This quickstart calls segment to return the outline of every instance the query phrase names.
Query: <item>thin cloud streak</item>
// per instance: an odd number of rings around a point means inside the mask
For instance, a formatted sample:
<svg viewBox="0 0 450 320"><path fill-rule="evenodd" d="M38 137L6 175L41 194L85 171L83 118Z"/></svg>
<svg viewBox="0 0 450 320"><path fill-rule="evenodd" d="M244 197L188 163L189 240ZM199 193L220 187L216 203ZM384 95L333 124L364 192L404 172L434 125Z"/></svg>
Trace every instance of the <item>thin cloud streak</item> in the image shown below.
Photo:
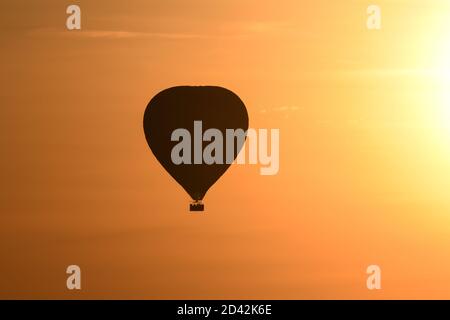
<svg viewBox="0 0 450 320"><path fill-rule="evenodd" d="M202 34L186 33L169 33L147 32L114 31L104 30L92 30L88 31L80 30L71 31L50 29L38 29L30 31L29 36L48 36L67 37L90 38L97 39L101 38L106 39L130 39L134 38L136 39L151 38L174 39L186 39L211 38L212 36Z"/></svg>

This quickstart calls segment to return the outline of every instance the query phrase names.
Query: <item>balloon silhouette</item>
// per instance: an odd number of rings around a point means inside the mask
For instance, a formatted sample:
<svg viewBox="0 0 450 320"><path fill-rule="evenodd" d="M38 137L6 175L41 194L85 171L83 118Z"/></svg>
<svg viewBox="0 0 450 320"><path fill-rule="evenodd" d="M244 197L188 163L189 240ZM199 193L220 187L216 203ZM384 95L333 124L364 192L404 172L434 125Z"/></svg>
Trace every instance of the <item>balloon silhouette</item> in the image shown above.
<svg viewBox="0 0 450 320"><path fill-rule="evenodd" d="M231 164L226 159L226 129L241 129L246 132L248 128L248 115L245 105L237 95L225 88L213 86L179 86L163 90L150 100L145 111L143 124L146 140L154 155L170 175L183 187L193 200L190 206L190 211L204 211L204 206L202 200L208 190L225 172ZM219 130L223 138L222 148L223 162L208 164L202 158L200 163L194 160L195 143L203 149L213 141L203 141L203 133L210 128ZM191 161L175 164L171 156L173 148L178 144L178 140L172 142L172 133L178 129L185 129L190 133ZM242 147L245 139L235 139L232 159L234 160ZM194 130L195 124L201 122L202 133L199 138L198 130Z"/></svg>

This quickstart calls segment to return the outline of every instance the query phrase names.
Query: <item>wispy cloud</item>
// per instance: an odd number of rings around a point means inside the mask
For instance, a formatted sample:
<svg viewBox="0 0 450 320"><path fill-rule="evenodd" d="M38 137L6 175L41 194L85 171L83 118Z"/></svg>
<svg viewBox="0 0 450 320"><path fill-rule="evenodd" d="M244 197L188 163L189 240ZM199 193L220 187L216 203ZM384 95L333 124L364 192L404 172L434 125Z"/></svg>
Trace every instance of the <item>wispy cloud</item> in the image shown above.
<svg viewBox="0 0 450 320"><path fill-rule="evenodd" d="M446 68L387 68L377 68L372 69L364 69L342 70L337 72L341 74L347 76L353 76L357 77L361 76L380 77L415 77L438 78L450 78L450 71Z"/></svg>
<svg viewBox="0 0 450 320"><path fill-rule="evenodd" d="M261 108L260 111L262 113L266 113L275 112L279 113L294 112L299 110L303 108L296 106L280 106L282 107L266 108Z"/></svg>
<svg viewBox="0 0 450 320"><path fill-rule="evenodd" d="M51 29L36 29L31 31L30 31L29 35L34 36L40 36L44 37L46 36L69 37L85 38L100 39L131 39L135 38L137 39L150 38L173 39L187 39L206 38L211 37L203 34L185 33L172 33L150 32L138 32L126 31L114 30L116 31L108 30L88 30L90 31L79 30L71 31Z"/></svg>
<svg viewBox="0 0 450 320"><path fill-rule="evenodd" d="M222 24L213 28L208 28L206 32L195 30L190 30L193 26L187 26L182 30L163 31L159 30L168 30L172 27L165 28L164 26L159 26L157 31L110 30L95 30L85 29L69 31L61 28L39 28L31 30L27 33L31 36L40 37L71 37L101 39L143 39L152 38L180 40L187 39L238 38L255 36L256 35L286 35L291 30L295 30L295 26L289 23L273 21L247 21L243 22L231 22Z"/></svg>

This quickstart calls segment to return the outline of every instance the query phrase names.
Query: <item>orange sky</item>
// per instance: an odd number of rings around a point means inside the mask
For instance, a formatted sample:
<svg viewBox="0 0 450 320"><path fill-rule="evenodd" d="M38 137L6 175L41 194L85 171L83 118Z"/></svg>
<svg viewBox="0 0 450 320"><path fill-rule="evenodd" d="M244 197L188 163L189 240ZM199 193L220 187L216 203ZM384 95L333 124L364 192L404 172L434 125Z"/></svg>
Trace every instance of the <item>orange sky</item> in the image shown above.
<svg viewBox="0 0 450 320"><path fill-rule="evenodd" d="M450 298L450 51L450 2L442 0L377 0L382 10L382 30L369 32L366 27L368 1L283 0L279 1L232 0L203 1L16 1L3 2L0 9L1 75L0 144L2 148L0 190L0 298L270 298L274 299L387 298ZM259 176L259 166L246 165L234 166L211 188L205 199L206 213L197 215L188 213L188 196L161 167L146 145L142 127L143 112L149 100L162 89L177 85L219 85L235 91L248 107L251 128L280 128L280 170L277 176ZM67 291L65 268L72 263L82 267L82 292ZM82 31L66 31L66 6L77 2L82 10ZM382 291L367 291L365 270L372 263L382 267Z"/></svg>

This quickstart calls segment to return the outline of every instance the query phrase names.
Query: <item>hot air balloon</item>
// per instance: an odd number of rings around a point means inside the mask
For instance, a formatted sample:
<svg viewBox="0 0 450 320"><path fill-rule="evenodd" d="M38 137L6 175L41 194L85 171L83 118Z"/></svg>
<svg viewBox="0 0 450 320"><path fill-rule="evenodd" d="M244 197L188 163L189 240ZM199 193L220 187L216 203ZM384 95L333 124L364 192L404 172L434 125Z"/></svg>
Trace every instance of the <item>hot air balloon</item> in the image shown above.
<svg viewBox="0 0 450 320"><path fill-rule="evenodd" d="M185 190L193 200L190 205L190 211L204 211L203 198L212 185L222 176L232 163L228 161L218 161L214 163L206 163L198 159L198 148L204 149L210 142L198 137L198 124L201 123L201 129L205 132L209 129L216 129L226 138L226 129L242 130L247 133L249 119L245 105L236 94L225 88L214 86L179 86L163 90L151 99L145 111L143 123L146 140L154 155L166 170ZM182 163L175 163L171 155L174 148L179 142L173 140L173 133L178 129L183 129L193 137L190 142L192 152L181 155L189 160ZM245 142L237 140L233 148L231 158L234 160ZM227 155L226 143L222 143L220 150L222 155Z"/></svg>

